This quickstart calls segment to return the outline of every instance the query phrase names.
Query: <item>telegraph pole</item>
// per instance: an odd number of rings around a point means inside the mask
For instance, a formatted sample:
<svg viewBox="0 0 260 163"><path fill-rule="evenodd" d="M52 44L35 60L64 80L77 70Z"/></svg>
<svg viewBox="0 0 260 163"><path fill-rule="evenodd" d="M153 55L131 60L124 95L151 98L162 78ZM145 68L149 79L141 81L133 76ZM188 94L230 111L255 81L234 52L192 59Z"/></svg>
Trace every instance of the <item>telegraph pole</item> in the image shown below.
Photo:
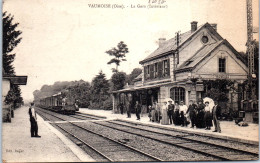
<svg viewBox="0 0 260 163"><path fill-rule="evenodd" d="M252 103L253 104L256 100L256 89L254 85L253 84L253 79L257 78L256 77L255 72L254 57L254 53L255 47L253 37L253 25L252 6L252 0L246 0L247 14L247 44L246 42L247 49L246 53L248 58L248 77L247 96L247 111L251 112L252 110L253 112L253 105L250 105L251 101Z"/></svg>

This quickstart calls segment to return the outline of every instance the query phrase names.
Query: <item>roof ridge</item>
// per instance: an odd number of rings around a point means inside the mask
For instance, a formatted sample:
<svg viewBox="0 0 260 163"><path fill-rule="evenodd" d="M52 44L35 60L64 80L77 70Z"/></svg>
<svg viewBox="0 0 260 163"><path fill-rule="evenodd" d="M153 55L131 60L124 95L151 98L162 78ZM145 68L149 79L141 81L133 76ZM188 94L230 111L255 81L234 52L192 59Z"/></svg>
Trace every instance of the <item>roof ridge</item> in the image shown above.
<svg viewBox="0 0 260 163"><path fill-rule="evenodd" d="M176 50L177 47L175 47L175 42L174 40L173 44L169 45L167 45L171 43L170 40L176 39L176 36L170 39L165 41L165 43L161 46L163 47L159 47L144 59L138 63L141 63L157 57L157 56L161 56L159 55L164 54L168 52ZM182 39L181 40L179 47L180 46L181 46L188 40L205 26L210 23L207 22L203 24L198 27L196 31L192 32L190 31L192 30L189 30L183 33L181 33L181 36L185 36L185 34L189 34L188 35L186 38Z"/></svg>

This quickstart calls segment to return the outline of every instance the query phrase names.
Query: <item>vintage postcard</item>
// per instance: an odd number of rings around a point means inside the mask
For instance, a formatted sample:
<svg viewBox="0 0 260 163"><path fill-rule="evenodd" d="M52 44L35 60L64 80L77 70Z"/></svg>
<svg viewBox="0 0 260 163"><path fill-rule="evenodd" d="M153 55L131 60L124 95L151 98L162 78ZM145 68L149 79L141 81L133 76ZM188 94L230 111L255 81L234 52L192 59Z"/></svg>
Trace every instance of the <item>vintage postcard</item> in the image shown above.
<svg viewBox="0 0 260 163"><path fill-rule="evenodd" d="M235 161L259 159L259 105L259 0L253 0L98 0L3 0L2 7L3 37L2 52L2 162L128 162Z"/></svg>

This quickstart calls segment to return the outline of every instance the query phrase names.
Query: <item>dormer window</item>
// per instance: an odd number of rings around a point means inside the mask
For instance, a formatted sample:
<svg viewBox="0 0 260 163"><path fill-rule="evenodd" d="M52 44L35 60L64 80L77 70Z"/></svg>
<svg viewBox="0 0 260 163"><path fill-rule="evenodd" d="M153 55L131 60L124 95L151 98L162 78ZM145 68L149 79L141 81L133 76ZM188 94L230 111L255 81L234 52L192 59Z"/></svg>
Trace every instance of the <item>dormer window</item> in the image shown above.
<svg viewBox="0 0 260 163"><path fill-rule="evenodd" d="M219 58L219 72L223 72L221 73L226 72L226 58Z"/></svg>

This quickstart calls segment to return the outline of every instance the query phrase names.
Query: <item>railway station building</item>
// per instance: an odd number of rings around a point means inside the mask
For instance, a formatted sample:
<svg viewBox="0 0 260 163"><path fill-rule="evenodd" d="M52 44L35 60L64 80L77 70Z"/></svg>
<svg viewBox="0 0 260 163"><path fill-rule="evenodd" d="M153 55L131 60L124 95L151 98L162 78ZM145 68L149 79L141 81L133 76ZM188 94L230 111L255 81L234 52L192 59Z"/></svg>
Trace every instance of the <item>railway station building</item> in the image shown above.
<svg viewBox="0 0 260 163"><path fill-rule="evenodd" d="M219 101L224 108L223 112L231 111L239 111L244 109L243 102L242 102L246 97L243 85L243 83L247 78L248 69L243 58L240 53L237 52L232 45L217 32L217 24L211 24L207 23L197 26L197 22L192 21L190 30L184 33L178 33L175 37L168 40L164 38L159 38L159 47L144 59L139 62L142 66L142 72L135 80L134 85L126 85L123 90L113 91L113 109L115 113L119 112L118 104L122 101L125 105L127 101L131 103L133 113L135 101L139 101L146 108L156 100L161 105L165 99L170 98L176 102L184 101L185 104L188 105L189 100L195 100L196 102L200 99L205 97L208 91L207 81L228 80L233 82L232 86L227 87L226 96L228 97L228 101L222 103Z"/></svg>

